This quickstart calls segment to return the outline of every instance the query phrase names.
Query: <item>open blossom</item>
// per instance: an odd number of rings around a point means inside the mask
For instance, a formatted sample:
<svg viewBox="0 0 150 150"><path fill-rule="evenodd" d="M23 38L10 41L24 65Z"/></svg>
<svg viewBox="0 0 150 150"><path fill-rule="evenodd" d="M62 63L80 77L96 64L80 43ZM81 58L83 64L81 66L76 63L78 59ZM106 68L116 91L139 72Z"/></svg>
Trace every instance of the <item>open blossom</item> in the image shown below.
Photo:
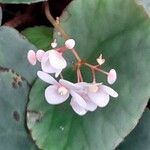
<svg viewBox="0 0 150 150"><path fill-rule="evenodd" d="M30 64L35 65L38 59L39 62L41 62L41 67L44 72L51 73L55 73L55 77L59 77L58 76L61 72L67 65L67 63L63 56L62 55L64 54L53 49L51 50L50 50L46 52L45 52L42 50L38 50L36 53L32 50L29 51L27 55L28 60Z"/></svg>
<svg viewBox="0 0 150 150"><path fill-rule="evenodd" d="M116 98L117 96L118 98L118 93L111 88L107 86L102 84L103 83L98 83L92 84L94 83L79 82L81 83L76 83L77 85L81 87L80 92L83 97L87 103L88 105L83 109L87 110L92 111L93 108L93 112L97 107L97 106L101 107L105 107L109 103L110 97L111 96Z"/></svg>
<svg viewBox="0 0 150 150"><path fill-rule="evenodd" d="M86 103L84 99L76 92L78 89L79 88L78 85L76 85L66 80L60 79L58 83L53 77L46 73L41 71L38 71L37 74L40 79L50 84L51 85L47 87L45 91L45 95L46 101L50 104L58 104L62 103L68 99L69 95L73 96L72 97L71 103L72 107L75 111L77 113L80 115L84 115L87 112L84 108L83 110L82 107L86 107ZM77 109L79 108L81 107L82 108L80 110ZM80 106L80 107L76 107L79 106Z"/></svg>
<svg viewBox="0 0 150 150"><path fill-rule="evenodd" d="M63 58L62 53L61 53L57 51L52 49L53 50L50 50L46 52L45 53L42 58L41 61L41 66L43 71L49 73L57 73L55 74L56 76L56 77L60 74L63 69L67 66L67 63L65 59Z"/></svg>

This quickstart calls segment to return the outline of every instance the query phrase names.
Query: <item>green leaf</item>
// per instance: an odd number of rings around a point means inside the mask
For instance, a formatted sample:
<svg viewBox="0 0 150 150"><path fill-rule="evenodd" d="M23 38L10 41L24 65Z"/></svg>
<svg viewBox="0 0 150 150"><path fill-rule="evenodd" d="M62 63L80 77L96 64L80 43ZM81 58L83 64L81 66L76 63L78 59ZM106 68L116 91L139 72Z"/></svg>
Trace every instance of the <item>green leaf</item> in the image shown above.
<svg viewBox="0 0 150 150"><path fill-rule="evenodd" d="M149 16L150 18L150 1L148 0L136 0L137 4L142 6L146 12Z"/></svg>
<svg viewBox="0 0 150 150"><path fill-rule="evenodd" d="M0 3L9 4L23 4L21 3L25 4L38 3L36 2L48 1L46 0L0 0Z"/></svg>
<svg viewBox="0 0 150 150"><path fill-rule="evenodd" d="M50 44L52 41L52 39L53 29L45 26L35 26L37 27L33 27L25 29L22 33L25 37L39 49L49 50L50 48Z"/></svg>
<svg viewBox="0 0 150 150"><path fill-rule="evenodd" d="M24 123L25 123L25 109L28 98L29 87L26 81L19 75L13 72L9 69L0 67L0 149L2 150L6 149L7 150L35 150L37 149L29 136L30 135L27 135Z"/></svg>
<svg viewBox="0 0 150 150"><path fill-rule="evenodd" d="M36 51L38 49L33 45L23 36L17 31L15 29L8 27L3 26L1 27L0 28L0 65L4 67L11 68L26 79L29 83L32 83L36 76L36 71L38 70L38 66L34 67L30 65L27 59L27 54L28 50L32 49Z"/></svg>
<svg viewBox="0 0 150 150"><path fill-rule="evenodd" d="M118 150L140 150L144 149L145 150L149 150L150 142L150 133L149 129L150 125L150 111L147 109L144 113L144 114L138 125L136 127L131 133L125 140L117 149Z"/></svg>
<svg viewBox="0 0 150 150"><path fill-rule="evenodd" d="M77 150L75 149L82 150L106 150L115 149L123 140L125 136L127 136L136 125L144 110L149 98L150 88L150 80L149 76L150 68L150 21L135 2L130 0L95 0L93 4L93 0L74 0L69 6L67 10L70 17L67 20L61 17L61 24L66 32L74 39L76 40L76 45L75 47L82 58L87 61L93 64L96 62L96 58L102 53L106 59L106 63L102 67L109 71L112 68L116 69L118 73L118 80L112 87L119 93L119 97L116 99L111 98L109 105L103 109L99 108L94 112L90 113L82 117L75 114L68 103L61 104L57 106L48 105L45 101L44 96L44 89L48 86L41 82L37 81L33 87L30 94L30 101L28 105L28 112L40 112L42 115L39 122L35 122L31 114L29 115L27 121L28 127L32 132L33 139L36 140L37 144L41 149L48 150L50 149L55 150ZM75 81L73 69L69 67L63 74L65 79ZM90 82L91 80L91 74L88 69L82 69L85 81ZM103 75L97 74L97 81L106 84ZM69 62L73 61L70 56L72 55L68 50L66 58L69 58ZM61 39L57 37L58 40Z"/></svg>

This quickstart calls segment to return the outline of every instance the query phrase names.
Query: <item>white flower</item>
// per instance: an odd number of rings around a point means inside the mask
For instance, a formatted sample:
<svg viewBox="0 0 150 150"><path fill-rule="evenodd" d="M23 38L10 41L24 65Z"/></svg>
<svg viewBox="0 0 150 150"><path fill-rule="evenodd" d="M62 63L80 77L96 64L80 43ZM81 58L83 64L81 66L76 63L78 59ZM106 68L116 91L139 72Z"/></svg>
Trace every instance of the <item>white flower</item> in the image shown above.
<svg viewBox="0 0 150 150"><path fill-rule="evenodd" d="M75 91L78 91L80 87L79 86L68 81L63 79L60 79L58 83L53 77L46 73L42 71L38 71L37 74L39 78L48 83L51 84L51 85L47 87L45 91L45 95L46 101L50 104L58 104L62 103L68 99L69 95L71 95L72 96L71 103L70 103L74 111L80 115L83 115L88 111L84 109L86 107L86 103L85 100Z"/></svg>
<svg viewBox="0 0 150 150"><path fill-rule="evenodd" d="M49 73L56 73L55 76L58 77L58 76L61 72L67 65L67 63L65 59L63 58L62 53L61 53L57 51L52 49L53 50L50 50L46 52L45 53L42 58L41 61L41 66L43 71Z"/></svg>
<svg viewBox="0 0 150 150"><path fill-rule="evenodd" d="M117 96L118 98L118 93L111 88L107 86L102 84L103 83L95 83L97 84L89 83L82 82L77 84L83 88L82 90L86 93L88 98L89 98L89 100L93 105L93 103L100 107L104 107L109 103L110 97L111 96L116 98Z"/></svg>
<svg viewBox="0 0 150 150"><path fill-rule="evenodd" d="M113 69L111 69L108 74L107 78L107 82L110 84L112 84L116 81L117 77L116 71Z"/></svg>

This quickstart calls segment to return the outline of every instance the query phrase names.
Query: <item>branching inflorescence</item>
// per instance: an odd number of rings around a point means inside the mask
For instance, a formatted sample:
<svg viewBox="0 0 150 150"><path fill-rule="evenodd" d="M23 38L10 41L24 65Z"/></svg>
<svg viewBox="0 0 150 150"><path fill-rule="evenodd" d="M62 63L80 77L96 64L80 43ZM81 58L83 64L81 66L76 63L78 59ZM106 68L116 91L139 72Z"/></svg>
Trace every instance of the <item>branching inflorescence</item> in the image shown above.
<svg viewBox="0 0 150 150"><path fill-rule="evenodd" d="M102 74L106 75L108 83L112 84L116 81L117 77L116 72L113 68L108 72L105 71L101 69L101 65L105 62L105 59L103 59L102 54L97 58L97 64L95 65L90 64L82 60L77 52L74 47L75 47L75 40L70 38L69 37L64 31L60 25L59 22L58 17L56 21L51 15L49 9L48 3L46 1L45 3L45 13L48 19L53 25L59 34L65 41L64 45L61 47L57 48L57 43L55 39L51 44L52 48L52 49L47 51L39 50L35 53L33 50L29 50L27 57L30 64L35 65L38 60L41 64L41 67L42 71L38 71L37 74L40 79L51 85L47 87L45 91L45 97L48 103L51 104L58 104L62 103L68 99L70 95L72 96L70 104L75 112L80 115L83 115L87 113L87 111L92 111L96 110L97 106L101 107L105 107L109 102L110 96L114 97L118 97L118 93L116 92L111 88L101 83L97 83L95 73L98 72L102 73ZM63 55L67 50L70 50L76 59L76 67L77 83L73 83L64 79L63 80L62 70L66 68L67 67L67 63ZM81 71L80 69L83 65L90 68L92 76L92 83L90 83L84 82ZM57 81L49 74L55 74L56 79L59 75L61 79Z"/></svg>

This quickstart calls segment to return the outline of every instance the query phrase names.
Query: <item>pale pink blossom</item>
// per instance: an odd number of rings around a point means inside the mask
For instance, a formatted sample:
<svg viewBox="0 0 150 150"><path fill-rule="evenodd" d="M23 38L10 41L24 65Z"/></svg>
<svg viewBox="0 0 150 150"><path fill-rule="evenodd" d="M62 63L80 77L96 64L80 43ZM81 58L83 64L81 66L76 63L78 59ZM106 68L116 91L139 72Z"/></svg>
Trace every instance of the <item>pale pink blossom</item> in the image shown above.
<svg viewBox="0 0 150 150"><path fill-rule="evenodd" d="M70 105L71 105L73 109L76 113L80 115L84 115L87 111L85 108L86 108L86 104L85 100L76 92L78 91L80 87L79 86L68 81L63 79L60 79L58 83L53 77L46 73L42 71L38 71L37 74L40 79L50 84L52 84L51 85L47 87L45 91L45 95L46 101L50 104L58 104L62 103L68 99L70 94L72 96Z"/></svg>
<svg viewBox="0 0 150 150"><path fill-rule="evenodd" d="M28 60L31 65L35 65L37 61L35 52L33 50L29 50L27 54L27 58Z"/></svg>
<svg viewBox="0 0 150 150"><path fill-rule="evenodd" d="M116 81L117 77L116 71L113 69L111 69L108 74L107 78L107 82L110 84L112 84Z"/></svg>
<svg viewBox="0 0 150 150"><path fill-rule="evenodd" d="M73 49L75 45L75 41L72 39L68 39L67 41L66 39L65 46L67 49Z"/></svg>
<svg viewBox="0 0 150 150"><path fill-rule="evenodd" d="M56 78L67 65L67 63L63 56L61 55L63 54L57 51L52 49L53 50L50 50L44 53L44 54L41 61L41 66L43 71L49 73L55 73Z"/></svg>
<svg viewBox="0 0 150 150"><path fill-rule="evenodd" d="M107 106L108 102L109 104L110 96L111 96L115 98L118 97L118 93L111 88L107 86L102 84L103 83L88 83L83 82L79 83L76 83L83 88L84 89L82 89L84 93L86 93L88 98L90 102L95 104L100 107L104 107Z"/></svg>
<svg viewBox="0 0 150 150"><path fill-rule="evenodd" d="M51 85L47 87L45 91L45 95L46 101L50 104L58 104L62 103L67 100L69 96L69 92L67 88L66 88L54 79L53 77L46 73L41 71L38 71L37 74L39 78L45 82L49 83Z"/></svg>
<svg viewBox="0 0 150 150"><path fill-rule="evenodd" d="M81 87L82 83L80 82L81 83L76 83L72 86L69 84L71 83L65 80L61 80L61 78L59 82L67 87L70 87L68 88L73 89L73 92L71 92L72 97L71 100L70 104L75 112L80 115L84 115L88 112L86 111L92 111L96 110L97 106L97 105L93 103L87 95L85 91L84 92L82 85ZM75 94L73 93L74 91L75 93ZM73 98L76 97L76 99ZM76 94L77 96L74 95Z"/></svg>

